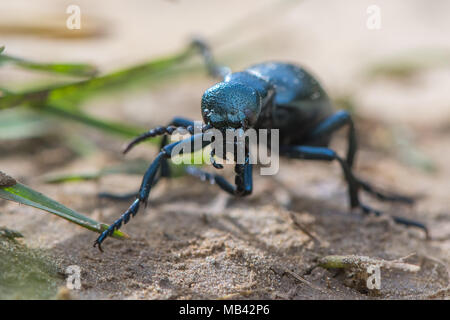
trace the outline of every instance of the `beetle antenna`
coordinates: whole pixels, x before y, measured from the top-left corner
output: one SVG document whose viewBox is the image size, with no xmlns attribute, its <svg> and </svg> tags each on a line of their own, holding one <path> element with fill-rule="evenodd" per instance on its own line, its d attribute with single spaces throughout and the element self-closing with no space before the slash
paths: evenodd
<svg viewBox="0 0 450 320">
<path fill-rule="evenodd" d="M 194 48 L 198 49 L 204 60 L 210 75 L 216 78 L 220 78 L 224 79 L 228 75 L 231 73 L 230 68 L 217 64 L 213 56 L 210 48 L 207 43 L 200 38 L 194 37 L 192 40 L 191 44 Z"/>
</svg>

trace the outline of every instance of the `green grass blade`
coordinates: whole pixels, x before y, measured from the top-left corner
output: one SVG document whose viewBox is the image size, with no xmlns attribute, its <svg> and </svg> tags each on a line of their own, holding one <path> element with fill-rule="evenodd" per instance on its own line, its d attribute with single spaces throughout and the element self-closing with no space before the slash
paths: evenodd
<svg viewBox="0 0 450 320">
<path fill-rule="evenodd" d="M 153 83 L 156 84 L 160 83 L 163 78 L 172 77 L 185 73 L 191 72 L 195 69 L 179 66 L 188 56 L 186 52 L 168 57 L 163 58 L 115 72 L 106 75 L 75 83 L 64 85 L 57 88 L 51 88 L 48 92 L 46 99 L 47 103 L 55 103 L 61 105 L 77 106 L 87 99 L 103 94 L 114 93 L 128 89 L 134 85 L 146 83 L 149 84 Z"/>
<path fill-rule="evenodd" d="M 94 172 L 75 173 L 65 174 L 54 174 L 44 177 L 44 182 L 54 184 L 72 182 L 95 180 L 108 175 L 120 174 L 137 175 L 143 175 L 148 168 L 150 161 L 144 160 L 133 160 L 135 161 L 130 161 L 117 165 L 103 168 Z M 185 154 L 181 156 L 184 160 L 183 163 L 177 165 L 169 161 L 169 164 L 172 178 L 182 176 L 186 174 L 185 171 L 186 165 L 203 164 L 208 163 L 210 152 L 204 152 L 200 150 L 190 154 Z"/>
<path fill-rule="evenodd" d="M 40 63 L 27 60 L 3 54 L 0 57 L 0 65 L 7 63 L 13 64 L 19 67 L 26 69 L 37 71 L 41 71 L 79 77 L 91 77 L 95 76 L 98 72 L 97 68 L 91 65 L 82 63 Z"/>
<path fill-rule="evenodd" d="M 113 89 L 122 90 L 133 84 L 140 82 L 144 79 L 151 80 L 157 80 L 169 75 L 172 76 L 186 72 L 192 72 L 194 68 L 172 68 L 180 64 L 192 55 L 194 51 L 190 46 L 180 53 L 155 60 L 101 76 L 82 81 L 65 84 L 51 86 L 39 89 L 35 89 L 20 93 L 8 94 L 0 98 L 0 109 L 9 108 L 20 105 L 37 105 L 44 108 L 47 104 L 56 104 L 67 107 L 74 108 L 86 99 Z"/>
<path fill-rule="evenodd" d="M 99 179 L 101 177 L 105 175 L 101 170 L 99 171 L 90 173 L 86 173 L 62 174 L 51 175 L 51 176 L 45 178 L 45 183 L 56 184 L 60 183 L 73 182 L 86 181 Z"/>
<path fill-rule="evenodd" d="M 17 182 L 12 178 L 3 174 L 0 174 L 0 198 L 12 201 L 43 210 L 56 215 L 71 222 L 93 231 L 100 233 L 106 229 L 108 225 L 100 223 L 94 220 L 74 211 L 36 191 L 24 185 Z M 117 229 L 112 236 L 116 238 L 122 238 L 129 236 Z"/>
<path fill-rule="evenodd" d="M 4 94 L 0 98 L 0 110 L 22 105 L 32 105 L 44 102 L 47 100 L 48 95 L 51 90 L 50 87 L 42 90 L 32 90 L 27 92 L 21 93 L 17 93 L 5 92 L 5 90 L 2 90 Z"/>
<path fill-rule="evenodd" d="M 100 119 L 86 114 L 78 110 L 70 110 L 63 107 L 56 106 L 52 106 L 48 105 L 43 110 L 48 113 L 54 115 L 70 120 L 73 120 L 81 123 L 101 130 L 107 132 L 115 134 L 123 137 L 130 138 L 136 137 L 146 131 L 144 128 L 124 124 Z M 154 142 L 159 141 L 159 138 L 148 139 Z"/>
<path fill-rule="evenodd" d="M 108 175 L 119 174 L 128 174 L 143 175 L 146 171 L 149 165 L 149 161 L 139 160 L 134 160 L 136 161 L 131 161 L 121 164 L 104 168 L 100 170 L 93 172 L 84 173 L 62 174 L 56 174 L 45 177 L 44 180 L 47 183 L 60 183 L 82 181 L 95 180 Z"/>
<path fill-rule="evenodd" d="M 35 112 L 29 109 L 8 109 L 0 111 L 0 140 L 10 140 L 19 139 L 42 136 L 56 131 L 57 124 L 52 121 L 54 117 L 43 117 L 44 114 Z M 70 110 L 60 107 L 49 106 L 43 109 L 48 115 L 53 116 L 61 117 L 67 120 L 72 120 L 94 128 L 126 138 L 133 138 L 146 131 L 146 129 L 135 126 L 103 120 L 96 118 L 77 110 Z M 152 143 L 158 143 L 159 137 L 147 140 Z"/>
</svg>

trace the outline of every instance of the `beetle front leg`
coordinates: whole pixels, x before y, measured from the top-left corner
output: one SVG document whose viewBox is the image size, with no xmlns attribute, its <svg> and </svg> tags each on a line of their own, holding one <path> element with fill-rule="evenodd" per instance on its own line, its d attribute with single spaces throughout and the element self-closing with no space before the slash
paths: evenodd
<svg viewBox="0 0 450 320">
<path fill-rule="evenodd" d="M 190 127 L 194 127 L 194 121 L 193 121 L 189 119 L 179 117 L 175 117 L 169 124 L 170 127 L 170 125 L 178 127 L 183 127 L 185 128 Z M 171 175 L 170 167 L 167 159 L 163 159 L 161 165 L 161 177 L 170 177 Z M 161 140 L 160 147 L 161 149 L 168 144 L 168 136 L 164 135 Z"/>
<path fill-rule="evenodd" d="M 160 149 L 167 145 L 168 141 L 168 137 L 167 134 L 172 133 L 179 127 L 187 128 L 194 127 L 194 121 L 180 117 L 176 117 L 165 127 L 158 127 L 151 129 L 147 132 L 137 137 L 128 144 L 124 151 L 126 153 L 131 150 L 134 146 L 143 141 L 149 138 L 154 137 L 158 135 L 163 135 L 160 145 Z M 103 198 L 115 200 L 122 201 L 130 200 L 136 196 L 138 192 L 134 192 L 123 194 L 115 194 L 107 192 L 103 192 L 98 194 L 98 198 Z M 159 181 L 161 177 L 171 177 L 170 168 L 167 159 L 163 158 L 160 165 L 160 174 L 158 178 L 154 181 L 153 186 Z"/>
<path fill-rule="evenodd" d="M 172 134 L 178 127 L 182 127 L 188 130 L 192 135 L 194 130 L 194 122 L 190 120 L 176 117 L 166 126 L 161 126 L 153 128 L 137 137 L 130 142 L 124 150 L 123 153 L 127 153 L 136 145 L 150 138 L 163 135 L 164 136 L 168 134 Z"/>
<path fill-rule="evenodd" d="M 165 152 L 161 151 L 157 156 L 148 169 L 143 178 L 140 189 L 135 200 L 125 213 L 122 214 L 120 218 L 116 220 L 113 224 L 98 237 L 94 244 L 94 247 L 98 245 L 98 248 L 102 251 L 101 245 L 106 238 L 114 233 L 114 231 L 120 229 L 121 225 L 129 222 L 131 216 L 135 216 L 137 213 L 141 204 L 146 203 L 154 180 L 157 172 L 160 166 L 162 158 L 166 156 Z"/>
<path fill-rule="evenodd" d="M 191 146 L 191 152 L 195 151 L 197 150 L 192 149 L 192 145 L 196 146 L 196 141 L 200 139 L 202 149 L 212 142 L 203 140 L 203 134 L 196 134 L 186 139 L 172 143 L 164 147 L 151 164 L 144 175 L 136 200 L 131 205 L 126 212 L 122 214 L 120 218 L 116 220 L 113 224 L 98 237 L 93 246 L 98 246 L 101 251 L 102 251 L 101 245 L 106 238 L 112 235 L 114 231 L 120 229 L 121 226 L 129 221 L 131 217 L 136 215 L 139 209 L 141 204 L 146 205 L 151 189 L 155 182 L 156 175 L 164 158 L 171 158 L 173 149 L 181 144 L 186 144 Z"/>
</svg>

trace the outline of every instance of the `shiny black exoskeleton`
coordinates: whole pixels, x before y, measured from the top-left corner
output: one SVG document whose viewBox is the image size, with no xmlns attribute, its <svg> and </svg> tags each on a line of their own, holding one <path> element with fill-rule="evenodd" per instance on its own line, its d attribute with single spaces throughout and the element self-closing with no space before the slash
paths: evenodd
<svg viewBox="0 0 450 320">
<path fill-rule="evenodd" d="M 350 114 L 345 111 L 335 112 L 328 96 L 315 78 L 302 68 L 293 64 L 278 62 L 269 62 L 254 65 L 241 72 L 231 73 L 229 69 L 215 63 L 207 46 L 198 40 L 193 43 L 201 52 L 211 75 L 222 78 L 222 81 L 209 88 L 203 95 L 201 105 L 202 116 L 205 123 L 202 132 L 212 128 L 223 130 L 240 130 L 244 132 L 249 128 L 262 129 L 279 129 L 280 139 L 280 155 L 291 158 L 328 161 L 337 161 L 341 167 L 348 186 L 350 204 L 352 208 L 361 208 L 364 213 L 373 213 L 377 215 L 382 213 L 361 203 L 358 192 L 362 190 L 382 200 L 413 203 L 411 198 L 379 191 L 353 174 L 352 167 L 356 149 L 356 140 L 355 129 Z M 157 172 L 163 177 L 170 176 L 167 159 L 171 157 L 172 150 L 181 143 L 191 143 L 197 139 L 202 140 L 201 147 L 206 147 L 209 143 L 203 141 L 203 133 L 194 134 L 194 121 L 175 117 L 169 126 L 155 128 L 134 139 L 125 150 L 126 153 L 136 144 L 150 137 L 164 134 L 161 150 L 145 174 L 136 199 L 125 213 L 100 235 L 95 243 L 101 250 L 101 243 L 124 223 L 137 213 L 141 204 L 146 203 L 151 189 L 158 181 Z M 235 165 L 235 183 L 231 184 L 220 175 L 206 172 L 195 167 L 188 167 L 187 172 L 204 180 L 213 182 L 226 192 L 236 196 L 246 196 L 252 192 L 252 165 L 249 160 L 249 153 L 246 152 L 244 163 Z M 348 126 L 348 149 L 345 159 L 328 147 L 332 134 L 344 126 Z M 190 138 L 167 145 L 167 134 L 171 134 L 179 127 L 185 128 L 192 134 Z M 400 217 L 392 217 L 397 223 L 419 227 L 427 231 L 426 227 L 421 223 Z M 211 163 L 218 169 L 223 167 L 214 161 L 214 149 L 211 156 Z"/>
</svg>

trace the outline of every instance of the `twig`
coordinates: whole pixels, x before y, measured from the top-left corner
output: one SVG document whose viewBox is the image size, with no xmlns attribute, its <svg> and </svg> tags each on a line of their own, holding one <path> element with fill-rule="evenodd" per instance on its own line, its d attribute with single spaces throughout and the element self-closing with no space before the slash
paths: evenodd
<svg viewBox="0 0 450 320">
<path fill-rule="evenodd" d="M 411 253 L 405 256 L 398 259 L 393 260 L 393 261 L 398 262 L 403 262 L 411 257 L 416 255 L 416 253 L 414 252 Z"/>
<path fill-rule="evenodd" d="M 293 212 L 292 211 L 288 211 L 289 215 L 294 225 L 299 229 L 313 240 L 313 241 L 322 246 L 324 246 L 324 242 L 313 234 L 307 230 L 307 228 L 302 224 L 296 220 Z"/>
<path fill-rule="evenodd" d="M 327 269 L 340 268 L 345 268 L 343 269 L 352 268 L 364 269 L 371 265 L 378 265 L 383 268 L 388 269 L 396 269 L 401 270 L 407 272 L 417 272 L 420 270 L 420 266 L 410 264 L 401 262 L 399 260 L 389 261 L 380 259 L 372 258 L 366 256 L 346 255 L 348 256 L 330 255 L 332 256 L 327 256 L 319 260 L 319 266 Z"/>
<path fill-rule="evenodd" d="M 305 284 L 314 289 L 326 294 L 327 292 L 324 290 L 314 285 L 310 282 L 300 276 L 294 272 L 293 272 L 286 268 L 284 268 L 283 271 L 288 274 L 290 275 L 299 281 Z"/>
</svg>

